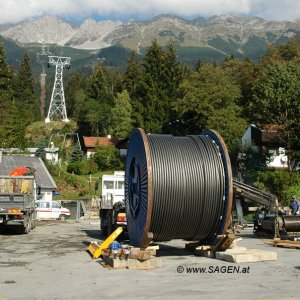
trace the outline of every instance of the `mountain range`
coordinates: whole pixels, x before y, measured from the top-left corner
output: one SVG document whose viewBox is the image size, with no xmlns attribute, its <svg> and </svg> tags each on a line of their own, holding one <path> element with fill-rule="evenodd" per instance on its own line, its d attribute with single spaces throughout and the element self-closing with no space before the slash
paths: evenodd
<svg viewBox="0 0 300 300">
<path fill-rule="evenodd" d="M 214 60 L 219 61 L 232 54 L 237 57 L 242 58 L 247 57 L 255 61 L 266 49 L 268 44 L 278 44 L 286 42 L 291 37 L 300 34 L 300 20 L 290 21 L 269 21 L 256 17 L 239 17 L 227 15 L 214 16 L 209 18 L 199 18 L 188 20 L 172 15 L 160 15 L 148 21 L 138 22 L 132 19 L 126 22 L 114 21 L 103 21 L 97 22 L 92 19 L 87 19 L 80 25 L 74 25 L 54 16 L 46 16 L 39 19 L 28 20 L 18 24 L 8 24 L 0 25 L 0 33 L 3 37 L 14 41 L 24 48 L 43 43 L 82 50 L 87 50 L 99 57 L 98 50 L 115 47 L 134 50 L 142 55 L 155 37 L 162 47 L 172 41 L 178 50 L 179 55 L 183 61 L 190 62 L 198 58 L 205 60 Z"/>
</svg>

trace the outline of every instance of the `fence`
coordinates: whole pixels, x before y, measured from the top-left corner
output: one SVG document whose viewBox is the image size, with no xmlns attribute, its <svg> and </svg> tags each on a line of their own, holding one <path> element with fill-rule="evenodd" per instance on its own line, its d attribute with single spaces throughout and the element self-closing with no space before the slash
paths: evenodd
<svg viewBox="0 0 300 300">
<path fill-rule="evenodd" d="M 59 200 L 62 206 L 69 209 L 71 214 L 70 218 L 75 219 L 85 218 L 86 219 L 94 218 L 98 218 L 99 216 L 100 198 L 90 198 L 92 199 L 72 200 Z"/>
</svg>

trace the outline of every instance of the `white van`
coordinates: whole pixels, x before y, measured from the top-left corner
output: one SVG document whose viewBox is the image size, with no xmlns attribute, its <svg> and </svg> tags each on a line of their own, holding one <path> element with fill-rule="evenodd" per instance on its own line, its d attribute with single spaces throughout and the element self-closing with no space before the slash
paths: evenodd
<svg viewBox="0 0 300 300">
<path fill-rule="evenodd" d="M 46 201 L 40 200 L 42 201 L 36 201 L 37 220 L 38 219 L 56 219 L 65 220 L 70 217 L 70 210 L 66 208 L 62 207 L 62 205 L 57 201 Z"/>
</svg>

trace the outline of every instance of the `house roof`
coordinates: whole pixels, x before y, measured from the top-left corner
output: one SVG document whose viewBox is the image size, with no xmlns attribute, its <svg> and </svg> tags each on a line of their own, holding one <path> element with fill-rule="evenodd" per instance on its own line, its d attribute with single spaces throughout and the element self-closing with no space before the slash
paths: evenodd
<svg viewBox="0 0 300 300">
<path fill-rule="evenodd" d="M 88 148 L 93 148 L 99 146 L 108 146 L 113 145 L 111 146 L 116 146 L 118 142 L 118 139 L 114 138 L 104 137 L 87 137 L 83 136 L 83 142 L 85 147 Z"/>
<path fill-rule="evenodd" d="M 32 154 L 35 154 L 38 149 L 37 147 L 33 148 L 26 148 L 25 150 L 17 148 L 1 148 L 0 151 L 1 151 L 5 154 L 12 154 L 10 153 L 16 154 L 20 154 L 28 152 Z M 45 152 L 50 153 L 55 153 L 59 151 L 59 149 L 58 147 L 54 147 L 50 148 L 46 147 L 45 149 L 44 147 Z"/>
<path fill-rule="evenodd" d="M 46 188 L 53 189 L 57 187 L 52 177 L 41 158 L 37 157 L 26 156 L 2 155 L 2 160 L 0 163 L 0 175 L 9 175 L 15 168 L 30 167 L 35 169 L 35 179 L 38 186 L 39 184 L 42 188 Z"/>
<path fill-rule="evenodd" d="M 254 126 L 251 126 L 251 138 L 257 146 L 263 145 L 274 144 L 279 144 L 279 134 L 278 130 L 280 129 L 280 126 L 276 125 L 267 125 L 262 129 L 260 129 Z"/>
</svg>

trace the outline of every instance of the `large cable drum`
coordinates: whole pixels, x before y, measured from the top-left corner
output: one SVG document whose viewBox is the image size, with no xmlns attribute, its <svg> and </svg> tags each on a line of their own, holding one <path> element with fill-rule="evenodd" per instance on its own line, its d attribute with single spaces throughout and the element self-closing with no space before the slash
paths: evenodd
<svg viewBox="0 0 300 300">
<path fill-rule="evenodd" d="M 129 236 L 133 245 L 139 247 L 147 247 L 151 241 L 167 241 L 173 239 L 183 239 L 191 241 L 199 241 L 214 244 L 217 240 L 217 236 L 224 233 L 227 229 L 230 220 L 232 205 L 232 174 L 230 160 L 226 146 L 220 135 L 214 131 L 208 131 L 196 136 L 176 137 L 169 135 L 146 134 L 142 129 L 134 129 L 131 135 L 127 152 L 125 178 L 125 193 L 127 220 Z"/>
</svg>

